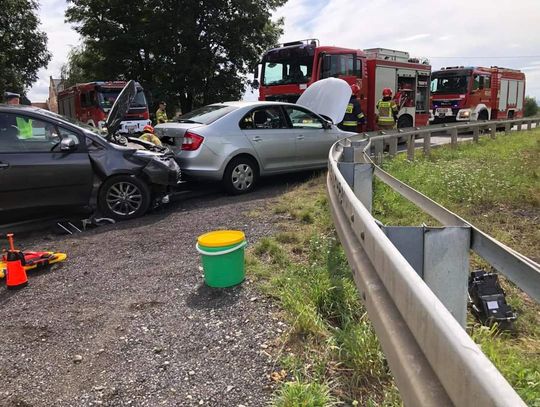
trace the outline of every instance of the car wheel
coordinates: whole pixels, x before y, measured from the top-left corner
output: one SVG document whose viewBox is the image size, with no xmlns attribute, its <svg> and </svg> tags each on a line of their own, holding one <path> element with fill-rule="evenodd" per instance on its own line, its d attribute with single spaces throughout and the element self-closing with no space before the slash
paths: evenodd
<svg viewBox="0 0 540 407">
<path fill-rule="evenodd" d="M 148 185 L 135 177 L 126 175 L 122 175 L 109 178 L 103 184 L 100 189 L 98 201 L 99 207 L 103 215 L 118 220 L 125 220 L 135 218 L 143 215 L 148 209 L 150 205 L 151 197 L 150 191 Z"/>
<path fill-rule="evenodd" d="M 228 193 L 235 195 L 246 193 L 252 191 L 258 178 L 258 169 L 254 160 L 247 157 L 236 157 L 226 167 L 223 179 L 223 185 Z"/>
</svg>

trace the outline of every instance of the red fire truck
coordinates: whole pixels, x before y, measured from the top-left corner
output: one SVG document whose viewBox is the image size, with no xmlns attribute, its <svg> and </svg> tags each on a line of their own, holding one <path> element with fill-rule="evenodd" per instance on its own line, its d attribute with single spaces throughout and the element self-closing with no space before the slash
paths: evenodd
<svg viewBox="0 0 540 407">
<path fill-rule="evenodd" d="M 360 50 L 329 46 L 320 46 L 317 39 L 309 39 L 283 44 L 264 53 L 261 63 L 261 82 L 255 81 L 255 86 L 259 85 L 259 100 L 273 100 L 295 102 L 303 91 L 315 81 L 329 77 L 342 78 L 350 84 L 356 83 L 362 87 L 358 97 L 363 111 L 367 117 L 367 124 L 364 130 L 376 130 L 376 103 L 382 96 L 383 88 L 388 87 L 401 96 L 400 110 L 398 116 L 398 127 L 422 126 L 429 123 L 429 90 L 431 67 L 427 64 L 411 58 L 407 52 L 379 48 Z M 258 78 L 258 68 L 255 77 Z"/>
<path fill-rule="evenodd" d="M 93 82 L 75 85 L 62 91 L 58 95 L 58 109 L 59 113 L 65 116 L 77 119 L 82 122 L 95 127 L 102 128 L 105 124 L 108 113 L 122 89 L 123 89 L 127 82 L 121 81 L 110 81 L 106 82 Z M 137 94 L 122 122 L 119 132 L 124 133 L 137 133 L 142 132 L 144 126 L 150 124 L 148 107 L 142 87 L 136 82 L 137 90 Z"/>
<path fill-rule="evenodd" d="M 496 67 L 487 68 L 483 67 L 470 67 L 457 66 L 444 68 L 432 73 L 431 90 L 432 106 L 430 122 L 437 123 L 455 121 L 466 121 L 507 119 L 523 117 L 523 113 L 525 90 L 525 75 L 518 70 Z"/>
</svg>

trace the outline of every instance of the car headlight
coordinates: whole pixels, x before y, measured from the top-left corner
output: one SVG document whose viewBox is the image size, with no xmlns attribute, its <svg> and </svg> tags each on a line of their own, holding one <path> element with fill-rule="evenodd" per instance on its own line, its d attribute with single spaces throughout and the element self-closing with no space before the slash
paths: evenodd
<svg viewBox="0 0 540 407">
<path fill-rule="evenodd" d="M 471 114 L 472 113 L 468 110 L 464 111 L 462 111 L 459 113 L 459 117 L 462 118 L 469 118 Z"/>
</svg>

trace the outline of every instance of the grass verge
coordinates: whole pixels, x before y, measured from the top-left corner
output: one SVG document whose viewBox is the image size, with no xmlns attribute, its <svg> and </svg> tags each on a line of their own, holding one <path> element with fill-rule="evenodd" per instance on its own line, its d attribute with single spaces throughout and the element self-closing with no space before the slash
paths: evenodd
<svg viewBox="0 0 540 407">
<path fill-rule="evenodd" d="M 506 136 L 501 135 L 495 140 L 483 139 L 477 144 L 470 143 L 460 144 L 457 149 L 446 147 L 434 149 L 430 157 L 419 155 L 414 162 L 410 162 L 402 155 L 384 163 L 384 168 L 394 176 L 433 199 L 507 245 L 540 262 L 540 129 L 529 132 L 513 133 Z M 507 299 L 518 314 L 515 335 L 508 335 L 476 325 L 473 319 L 469 319 L 469 330 L 473 338 L 526 402 L 530 405 L 540 406 L 540 307 L 510 282 L 501 279 L 508 295 Z M 434 225 L 439 224 L 382 183 L 375 182 L 373 215 L 387 225 L 418 225 L 423 223 Z M 472 267 L 488 267 L 486 263 L 473 255 Z"/>
<path fill-rule="evenodd" d="M 305 406 L 313 407 L 340 404 L 367 406 L 399 406 L 401 402 L 377 339 L 362 305 L 342 248 L 336 238 L 330 217 L 325 188 L 325 177 L 321 175 L 284 195 L 273 208 L 273 214 L 278 220 L 279 233 L 272 237 L 263 239 L 247 254 L 247 272 L 259 281 L 264 292 L 275 299 L 281 304 L 288 327 L 277 345 L 278 368 L 271 376 L 278 384 L 273 404 L 280 407 Z"/>
</svg>

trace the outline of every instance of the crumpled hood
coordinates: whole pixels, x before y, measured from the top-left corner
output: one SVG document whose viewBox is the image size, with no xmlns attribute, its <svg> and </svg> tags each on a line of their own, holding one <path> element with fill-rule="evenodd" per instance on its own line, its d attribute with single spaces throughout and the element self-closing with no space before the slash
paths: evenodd
<svg viewBox="0 0 540 407">
<path fill-rule="evenodd" d="M 130 80 L 125 86 L 122 90 L 118 96 L 109 112 L 106 122 L 107 132 L 111 135 L 115 134 L 120 127 L 121 123 L 129 109 L 132 102 L 136 96 L 137 92 L 135 81 Z"/>
<path fill-rule="evenodd" d="M 340 123 L 343 119 L 348 104 L 352 93 L 350 85 L 344 80 L 336 78 L 328 78 L 316 82 L 307 88 L 299 98 L 296 104 L 306 107 L 320 115 L 330 118 L 334 124 Z"/>
</svg>

